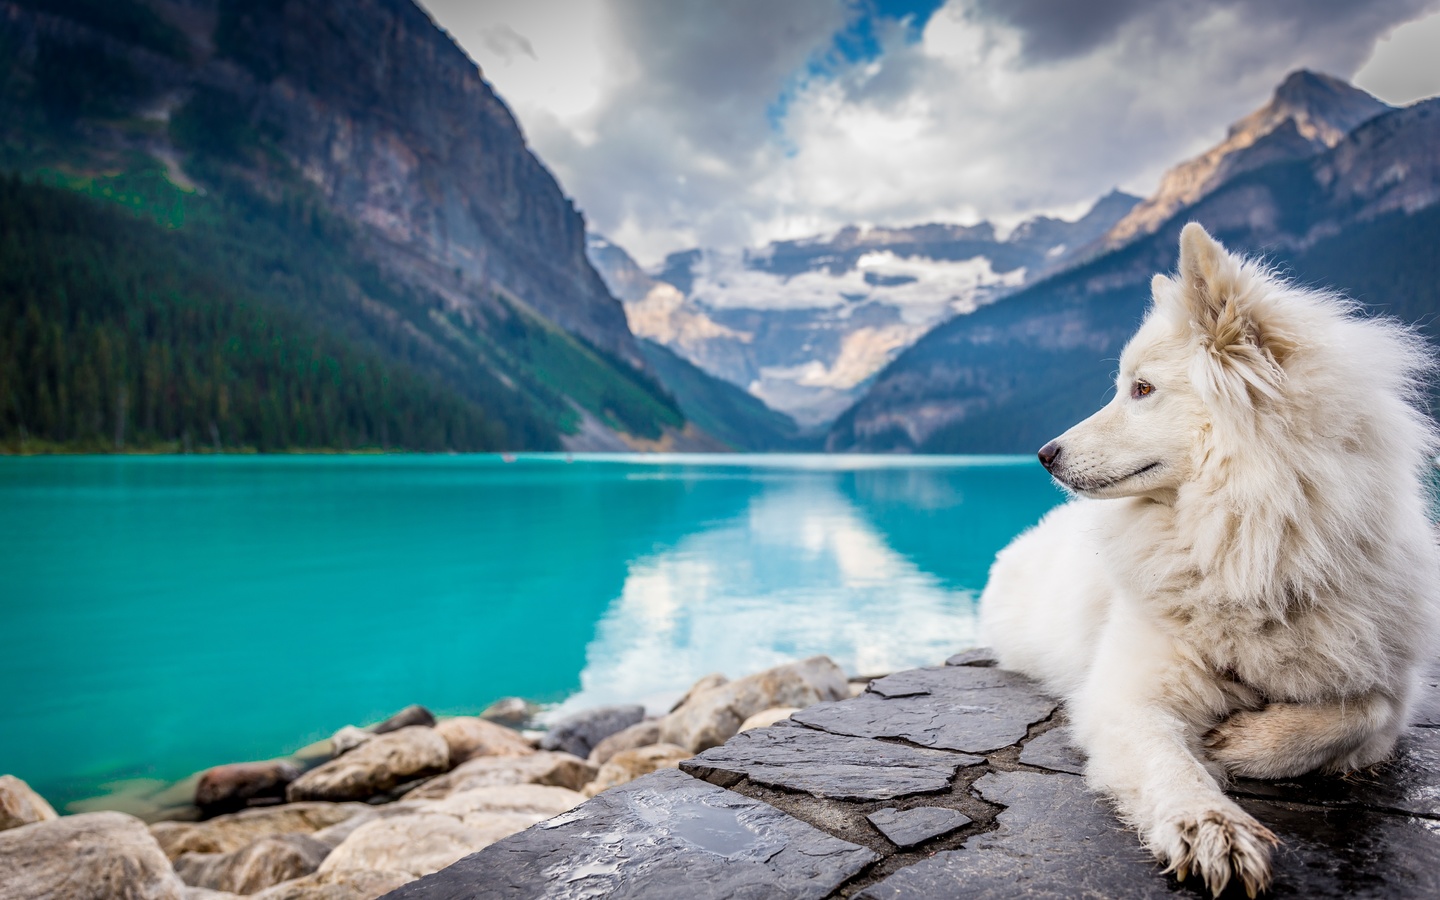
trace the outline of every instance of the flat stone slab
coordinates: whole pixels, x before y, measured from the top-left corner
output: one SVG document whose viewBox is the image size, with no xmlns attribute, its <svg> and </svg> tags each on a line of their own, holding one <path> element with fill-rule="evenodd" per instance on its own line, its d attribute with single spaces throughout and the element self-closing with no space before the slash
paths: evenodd
<svg viewBox="0 0 1440 900">
<path fill-rule="evenodd" d="M 971 823 L 971 818 L 955 810 L 943 807 L 918 807 L 905 810 L 886 808 L 870 814 L 866 818 L 889 840 L 901 848 L 908 848 L 959 829 Z"/>
<path fill-rule="evenodd" d="M 1322 806 L 1355 806 L 1440 817 L 1440 728 L 1412 727 L 1402 734 L 1392 759 L 1371 769 L 1342 776 L 1315 775 L 1276 781 L 1241 779 L 1234 786 L 1235 792 L 1268 799 Z"/>
<path fill-rule="evenodd" d="M 998 657 L 993 649 L 986 647 L 973 648 L 954 655 L 948 658 L 944 664 L 951 666 L 974 666 L 989 667 L 998 665 Z"/>
<path fill-rule="evenodd" d="M 743 776 L 756 783 L 807 793 L 820 798 L 863 800 L 883 800 L 946 790 L 959 768 L 985 762 L 982 757 L 888 743 L 868 738 L 836 735 L 797 725 L 784 723 L 743 732 L 724 744 L 680 763 L 681 770 L 721 786 L 732 786 Z"/>
<path fill-rule="evenodd" d="M 974 786 L 985 800 L 1007 806 L 998 816 L 999 830 L 969 838 L 961 850 L 945 851 L 898 871 L 857 895 L 868 900 L 944 900 L 948 898 L 984 898 L 1163 897 L 1186 891 L 1159 873 L 1160 868 L 1111 812 L 1107 803 L 1085 789 L 1082 779 L 1069 775 L 1010 772 L 984 775 Z"/>
<path fill-rule="evenodd" d="M 873 682 L 867 692 L 850 700 L 817 704 L 792 715 L 793 721 L 832 733 L 865 737 L 901 738 L 922 746 L 985 754 L 1023 740 L 1030 726 L 1047 718 L 1057 709 L 1057 701 L 1040 694 L 1033 683 L 1018 674 L 998 669 L 959 665 L 905 671 Z"/>
<path fill-rule="evenodd" d="M 878 858 L 874 852 L 824 833 L 763 803 L 667 768 L 601 794 L 573 810 L 500 841 L 448 867 L 387 895 L 392 900 L 456 900 L 463 898 L 640 898 L 702 900 L 706 898 L 822 898 Z"/>
<path fill-rule="evenodd" d="M 870 900 L 943 900 L 947 898 L 1074 897 L 1082 896 L 1142 898 L 1197 894 L 1167 875 L 1102 801 L 1084 788 L 1082 779 L 1070 775 L 1012 772 L 984 775 L 974 786 L 984 799 L 1008 807 L 998 816 L 999 830 L 968 839 L 961 850 L 945 851 L 898 871 L 857 895 Z M 1440 897 L 1440 837 L 1433 821 L 1358 809 L 1337 817 L 1313 806 L 1241 797 L 1240 804 L 1275 832 L 1283 843 L 1275 855 L 1275 878 L 1271 898 Z"/>
<path fill-rule="evenodd" d="M 1082 776 L 1086 759 L 1084 754 L 1072 744 L 1069 728 L 1059 727 L 1046 732 L 1025 743 L 1018 760 L 1024 764 Z"/>
</svg>

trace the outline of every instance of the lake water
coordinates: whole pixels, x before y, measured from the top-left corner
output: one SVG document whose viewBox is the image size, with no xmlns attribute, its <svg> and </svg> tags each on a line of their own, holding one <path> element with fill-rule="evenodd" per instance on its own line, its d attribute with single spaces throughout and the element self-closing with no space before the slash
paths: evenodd
<svg viewBox="0 0 1440 900">
<path fill-rule="evenodd" d="M 662 709 L 699 677 L 715 670 L 736 677 L 793 659 L 825 652 L 854 676 L 934 663 L 973 643 L 975 601 L 995 551 L 1063 498 L 1032 457 L 677 456 L 475 456 L 124 457 L 0 459 L 0 772 L 21 776 L 59 807 L 136 779 L 175 779 L 213 764 L 286 754 L 347 724 L 374 721 L 412 702 L 442 713 L 475 713 L 500 696 L 517 695 L 567 708 L 640 701 Z"/>
</svg>

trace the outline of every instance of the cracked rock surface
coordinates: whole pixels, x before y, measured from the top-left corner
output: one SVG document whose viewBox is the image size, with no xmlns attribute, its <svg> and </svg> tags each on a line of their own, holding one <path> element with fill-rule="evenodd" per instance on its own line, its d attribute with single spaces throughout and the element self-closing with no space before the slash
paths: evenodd
<svg viewBox="0 0 1440 900">
<path fill-rule="evenodd" d="M 482 896 L 508 898 L 877 898 L 1208 897 L 1196 878 L 1182 884 L 1166 874 L 1100 797 L 1084 789 L 1082 754 L 1069 743 L 1063 712 L 1023 677 L 995 668 L 992 654 L 979 649 L 952 656 L 946 666 L 902 672 L 876 680 L 858 698 L 810 706 L 783 723 L 742 733 L 682 764 L 602 793 L 575 809 L 507 838 L 387 896 L 401 900 Z M 1280 836 L 1272 898 L 1440 897 L 1440 666 L 1434 666 L 1423 684 L 1412 721 L 1390 763 L 1344 777 L 1309 777 L 1277 782 L 1241 780 L 1230 791 L 1239 803 Z M 1224 898 L 1245 896 L 1233 887 Z"/>
<path fill-rule="evenodd" d="M 681 770 L 728 788 L 743 776 L 755 783 L 809 793 L 814 796 L 841 799 L 886 799 L 945 790 L 959 767 L 983 763 L 983 757 L 924 749 L 865 738 L 835 735 L 796 725 L 779 724 L 742 733 L 724 744 L 680 763 Z"/>
</svg>

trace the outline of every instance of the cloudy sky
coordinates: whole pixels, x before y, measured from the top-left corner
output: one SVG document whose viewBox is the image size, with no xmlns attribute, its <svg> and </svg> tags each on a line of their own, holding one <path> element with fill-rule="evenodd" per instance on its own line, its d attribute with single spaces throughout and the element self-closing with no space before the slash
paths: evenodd
<svg viewBox="0 0 1440 900">
<path fill-rule="evenodd" d="M 420 0 L 438 22 L 454 36 L 516 113 L 531 145 L 586 214 L 589 224 L 650 265 L 670 251 L 698 245 L 731 248 L 832 231 L 845 224 L 909 225 L 927 221 L 1008 223 L 1035 212 L 1075 214 L 1112 187 L 1147 195 L 1169 165 L 1220 140 L 1227 125 L 1264 102 L 1286 73 L 1301 66 L 1347 78 L 1396 105 L 1440 92 L 1440 0 L 1102 0 Z"/>
</svg>

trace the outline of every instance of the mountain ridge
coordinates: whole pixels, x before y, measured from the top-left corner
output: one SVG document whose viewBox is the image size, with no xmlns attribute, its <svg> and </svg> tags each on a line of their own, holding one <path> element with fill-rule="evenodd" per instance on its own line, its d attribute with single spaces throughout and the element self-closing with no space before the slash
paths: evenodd
<svg viewBox="0 0 1440 900">
<path fill-rule="evenodd" d="M 1094 242 L 1140 199 L 1112 190 L 1075 221 L 1040 216 L 1020 224 L 1001 240 L 989 222 L 966 225 L 931 223 L 906 227 L 846 227 L 826 235 L 776 242 L 734 254 L 698 249 L 673 253 L 655 270 L 647 273 L 619 247 L 593 234 L 588 245 L 591 259 L 623 305 L 634 333 L 664 346 L 700 368 L 743 389 L 810 428 L 825 425 L 854 401 L 881 368 L 939 322 L 978 308 L 1044 272 L 1065 265 L 1071 253 Z"/>
<path fill-rule="evenodd" d="M 1025 452 L 1033 449 L 1099 407 L 1109 389 L 1112 364 L 1149 303 L 1149 277 L 1172 268 L 1179 229 L 1188 221 L 1198 221 L 1233 249 L 1262 256 L 1300 280 L 1355 292 L 1370 308 L 1393 312 L 1419 324 L 1433 342 L 1440 267 L 1433 253 L 1376 253 L 1377 235 L 1420 235 L 1394 239 L 1397 246 L 1440 239 L 1440 162 L 1433 149 L 1440 144 L 1440 98 L 1367 118 L 1335 146 L 1317 155 L 1280 160 L 1237 174 L 1179 211 L 1152 232 L 1050 277 L 974 314 L 935 329 L 881 373 L 865 397 L 838 419 L 826 440 L 830 450 L 950 452 Z M 1355 261 L 1355 246 L 1371 248 L 1372 258 Z"/>
</svg>

